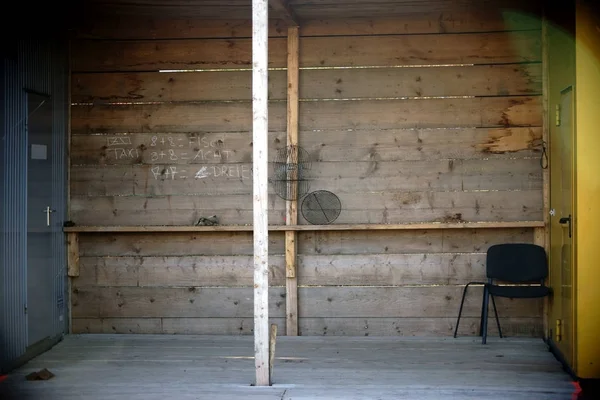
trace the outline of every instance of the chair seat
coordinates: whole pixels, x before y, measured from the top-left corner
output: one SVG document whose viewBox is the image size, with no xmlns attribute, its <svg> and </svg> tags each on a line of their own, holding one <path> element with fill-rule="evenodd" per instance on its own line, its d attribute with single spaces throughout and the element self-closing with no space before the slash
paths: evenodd
<svg viewBox="0 0 600 400">
<path fill-rule="evenodd" d="M 488 285 L 489 293 L 494 296 L 498 297 L 519 298 L 534 298 L 543 297 L 549 295 L 551 291 L 549 287 L 543 286 L 506 286 Z"/>
</svg>

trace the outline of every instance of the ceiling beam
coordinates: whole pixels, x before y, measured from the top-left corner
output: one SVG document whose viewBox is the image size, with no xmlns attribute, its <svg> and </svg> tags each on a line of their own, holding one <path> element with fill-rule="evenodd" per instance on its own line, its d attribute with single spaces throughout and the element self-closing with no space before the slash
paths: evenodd
<svg viewBox="0 0 600 400">
<path fill-rule="evenodd" d="M 284 20 L 289 26 L 299 26 L 298 20 L 299 21 L 293 10 L 286 0 L 269 0 L 269 4 L 275 13 L 274 17 Z"/>
</svg>

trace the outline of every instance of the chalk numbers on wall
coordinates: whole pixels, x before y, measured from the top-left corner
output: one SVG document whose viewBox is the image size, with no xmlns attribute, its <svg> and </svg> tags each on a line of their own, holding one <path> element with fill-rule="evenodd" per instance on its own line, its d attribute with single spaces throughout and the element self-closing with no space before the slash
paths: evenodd
<svg viewBox="0 0 600 400">
<path fill-rule="evenodd" d="M 202 180 L 210 177 L 223 178 L 251 179 L 251 166 L 225 162 L 231 161 L 232 151 L 226 148 L 225 137 L 221 135 L 208 134 L 206 135 L 153 135 L 146 144 L 144 139 L 141 145 L 135 146 L 131 136 L 125 136 L 111 137 L 107 139 L 108 156 L 117 160 L 131 159 L 153 164 L 150 170 L 154 179 L 159 180 L 172 180 L 185 179 Z"/>
</svg>

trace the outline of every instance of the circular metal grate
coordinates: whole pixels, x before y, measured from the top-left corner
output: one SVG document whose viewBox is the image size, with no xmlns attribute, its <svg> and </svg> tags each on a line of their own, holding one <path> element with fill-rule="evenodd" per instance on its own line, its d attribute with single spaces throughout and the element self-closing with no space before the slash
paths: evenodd
<svg viewBox="0 0 600 400">
<path fill-rule="evenodd" d="M 293 145 L 278 150 L 276 157 L 276 161 L 272 163 L 273 171 L 273 178 L 269 179 L 276 193 L 282 198 L 286 200 L 294 200 L 302 197 L 308 192 L 310 185 L 306 176 L 312 165 L 309 161 L 309 156 L 307 151 L 297 146 Z"/>
<path fill-rule="evenodd" d="M 304 218 L 311 224 L 320 225 L 330 224 L 336 220 L 340 214 L 341 210 L 341 203 L 337 195 L 329 191 L 323 190 L 319 190 L 309 193 L 303 200 L 301 207 L 301 211 Z"/>
</svg>

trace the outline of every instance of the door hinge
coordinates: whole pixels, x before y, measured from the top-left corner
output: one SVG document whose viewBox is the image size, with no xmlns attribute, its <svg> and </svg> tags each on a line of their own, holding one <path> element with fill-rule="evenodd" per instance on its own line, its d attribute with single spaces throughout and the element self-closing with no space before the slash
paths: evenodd
<svg viewBox="0 0 600 400">
<path fill-rule="evenodd" d="M 555 114 L 556 126 L 560 126 L 561 124 L 561 113 L 560 106 L 558 103 L 556 106 Z"/>
<path fill-rule="evenodd" d="M 24 314 L 27 314 L 28 309 L 26 304 L 24 307 Z"/>
<path fill-rule="evenodd" d="M 557 319 L 556 322 L 555 340 L 556 342 L 560 342 L 562 339 L 562 321 L 559 319 Z"/>
</svg>

